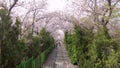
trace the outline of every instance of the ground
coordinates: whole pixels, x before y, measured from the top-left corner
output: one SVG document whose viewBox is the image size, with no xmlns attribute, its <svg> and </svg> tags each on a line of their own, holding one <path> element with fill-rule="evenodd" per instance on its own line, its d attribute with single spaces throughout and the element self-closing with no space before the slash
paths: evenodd
<svg viewBox="0 0 120 68">
<path fill-rule="evenodd" d="M 69 58 L 66 50 L 64 45 L 60 45 L 54 48 L 54 49 L 48 57 L 44 64 L 43 63 L 42 68 L 79 68 L 77 66 L 73 65 L 70 63 L 70 59 Z"/>
</svg>

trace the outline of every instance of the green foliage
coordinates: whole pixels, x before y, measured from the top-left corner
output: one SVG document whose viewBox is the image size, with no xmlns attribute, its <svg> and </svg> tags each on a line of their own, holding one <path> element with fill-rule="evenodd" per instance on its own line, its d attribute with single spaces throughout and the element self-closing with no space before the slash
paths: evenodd
<svg viewBox="0 0 120 68">
<path fill-rule="evenodd" d="M 7 13 L 8 10 L 4 9 L 0 9 L 0 49 L 1 51 L 0 56 L 1 54 L 0 59 L 0 64 L 1 68 L 14 68 L 14 67 L 27 59 L 32 57 L 33 56 L 35 58 L 43 51 L 49 48 L 49 47 L 54 45 L 54 40 L 52 36 L 43 28 L 41 32 L 40 31 L 40 35 L 36 36 L 33 36 L 31 33 L 28 40 L 24 39 L 25 38 L 21 39 L 20 38 L 21 30 L 21 26 L 20 22 L 18 18 L 16 20 L 14 24 L 10 16 L 7 15 L 8 11 Z M 26 45 L 27 41 L 29 41 L 28 45 L 27 43 Z"/>
<path fill-rule="evenodd" d="M 85 29 L 78 26 L 75 26 L 75 29 L 73 33 L 69 33 L 67 32 L 65 33 L 65 37 L 64 42 L 65 40 L 66 47 L 72 63 L 74 64 L 78 64 L 80 68 L 118 68 L 120 67 L 119 62 L 120 49 L 120 45 L 115 41 L 107 36 L 108 35 L 104 32 L 104 28 L 102 31 L 102 29 L 97 32 L 98 33 L 93 33 L 92 30 Z"/>
<path fill-rule="evenodd" d="M 1 29 L 0 34 L 0 41 L 1 55 L 1 67 L 4 68 L 9 68 L 7 67 L 12 68 L 14 68 L 15 65 L 21 62 L 22 59 L 23 61 L 23 58 L 25 54 L 24 55 L 25 51 L 25 47 L 24 43 L 26 43 L 22 40 L 19 40 L 19 36 L 21 32 L 21 29 L 19 20 L 17 18 L 15 24 L 13 24 L 13 23 L 10 16 L 7 15 L 7 11 L 9 10 L 1 9 L 0 10 L 0 31 Z"/>
<path fill-rule="evenodd" d="M 119 62 L 118 64 L 119 58 L 118 60 L 119 53 L 119 49 L 120 45 L 115 41 L 113 41 L 113 40 L 106 37 L 102 31 L 101 31 L 97 34 L 96 35 L 93 41 L 93 45 L 91 45 L 95 47 L 95 49 L 94 49 L 96 53 L 96 58 L 95 56 L 96 60 L 94 61 L 96 61 L 95 66 L 98 68 L 102 68 L 100 67 L 105 68 L 115 68 L 113 67 L 118 68 L 119 68 Z M 93 50 L 92 48 L 91 50 Z"/>
<path fill-rule="evenodd" d="M 31 58 L 33 55 L 34 58 L 38 56 L 38 55 L 41 51 L 41 39 L 37 36 L 32 36 L 32 37 L 29 44 L 28 45 L 28 49 L 29 47 L 28 52 L 28 58 Z"/>
<path fill-rule="evenodd" d="M 53 38 L 50 34 L 49 32 L 48 32 L 43 28 L 40 32 L 38 36 L 32 36 L 32 35 L 30 32 L 29 39 L 29 43 L 27 44 L 28 46 L 27 53 L 28 59 L 27 59 L 25 63 L 24 61 L 24 63 L 17 66 L 17 68 L 20 67 L 22 68 L 25 64 L 25 67 L 28 66 L 32 68 L 38 68 L 46 59 L 48 55 L 52 50 L 54 47 L 53 48 L 54 43 L 54 39 Z M 32 61 L 28 61 L 31 59 L 32 56 Z"/>
<path fill-rule="evenodd" d="M 47 58 L 47 57 L 54 47 L 52 46 L 49 47 L 49 48 L 44 51 L 35 58 L 32 57 L 28 59 L 24 62 L 15 67 L 16 68 L 40 68 L 43 63 L 44 63 Z"/>
<path fill-rule="evenodd" d="M 30 43 L 28 45 L 29 49 L 28 52 L 28 56 L 29 58 L 33 56 L 35 58 L 42 52 L 47 49 L 51 46 L 55 45 L 54 44 L 54 40 L 52 36 L 51 36 L 49 32 L 48 32 L 43 28 L 40 32 L 38 36 L 30 36 L 31 38 L 29 40 Z"/>
<path fill-rule="evenodd" d="M 54 45 L 54 40 L 52 36 L 51 37 L 50 33 L 45 30 L 45 28 L 43 28 L 40 32 L 41 41 L 42 45 L 42 51 L 43 51 L 49 47 Z"/>
<path fill-rule="evenodd" d="M 89 59 L 88 48 L 89 50 L 89 44 L 91 43 L 93 36 L 92 38 L 93 33 L 92 35 L 91 31 L 88 31 L 80 27 L 76 26 L 75 27 L 74 33 L 70 34 L 66 32 L 65 37 L 66 48 L 67 48 L 69 56 L 70 56 L 71 62 L 74 64 L 78 64 L 79 62 L 81 66 L 81 64 L 84 65 L 83 61 L 84 62 L 87 61 L 84 59 Z M 81 63 L 78 61 L 82 61 Z"/>
<path fill-rule="evenodd" d="M 78 61 L 78 65 L 82 68 L 86 68 L 89 64 L 90 66 L 89 67 L 91 68 L 92 64 L 92 61 L 89 60 L 90 58 L 89 54 L 90 56 L 89 52 L 90 44 L 91 44 L 94 37 L 94 33 L 93 35 L 92 30 L 88 30 L 80 27 L 79 26 L 75 26 L 75 30 L 77 39 L 76 43 L 77 41 L 77 48 L 78 54 L 77 55 Z"/>
<path fill-rule="evenodd" d="M 66 47 L 68 51 L 69 57 L 70 55 L 71 63 L 76 64 L 77 64 L 78 61 L 77 56 L 76 44 L 75 40 L 76 42 L 76 34 L 68 34 L 66 31 L 65 36 L 66 37 L 65 40 L 66 45 L 67 43 Z"/>
</svg>

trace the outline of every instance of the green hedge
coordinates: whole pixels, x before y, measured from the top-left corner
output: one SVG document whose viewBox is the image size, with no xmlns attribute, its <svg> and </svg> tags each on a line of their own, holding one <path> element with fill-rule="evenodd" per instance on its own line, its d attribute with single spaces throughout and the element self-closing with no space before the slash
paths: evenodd
<svg viewBox="0 0 120 68">
<path fill-rule="evenodd" d="M 53 50 L 54 46 L 52 46 L 50 47 L 44 51 L 36 58 L 35 59 L 32 57 L 26 61 L 15 67 L 18 68 L 40 68 L 41 67 L 41 63 L 42 65 L 43 63 L 46 59 L 50 52 Z"/>
<path fill-rule="evenodd" d="M 120 46 L 117 42 L 112 39 L 106 37 L 105 33 L 101 30 L 97 31 L 99 32 L 93 33 L 91 30 L 87 29 L 89 30 L 79 27 L 80 26 L 75 26 L 75 29 L 73 33 L 67 33 L 66 31 L 65 35 L 65 39 L 64 39 L 68 53 L 71 60 L 71 63 L 76 64 L 78 64 L 80 68 L 120 68 L 120 63 L 119 65 L 120 59 L 119 60 L 120 51 Z"/>
<path fill-rule="evenodd" d="M 68 54 L 69 56 L 72 64 L 77 64 L 78 62 L 77 56 L 76 43 L 77 37 L 76 39 L 76 34 L 74 33 L 75 34 L 71 34 L 65 33 L 66 40 L 65 38 L 66 47 L 68 52 Z"/>
</svg>

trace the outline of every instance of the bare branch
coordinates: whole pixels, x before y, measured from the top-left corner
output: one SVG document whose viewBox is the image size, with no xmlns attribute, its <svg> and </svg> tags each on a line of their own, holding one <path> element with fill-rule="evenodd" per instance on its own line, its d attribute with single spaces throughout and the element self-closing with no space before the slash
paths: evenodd
<svg viewBox="0 0 120 68">
<path fill-rule="evenodd" d="M 8 17 L 10 15 L 11 11 L 16 4 L 17 4 L 18 0 L 14 0 L 14 3 L 11 5 L 9 10 L 8 11 Z"/>
</svg>

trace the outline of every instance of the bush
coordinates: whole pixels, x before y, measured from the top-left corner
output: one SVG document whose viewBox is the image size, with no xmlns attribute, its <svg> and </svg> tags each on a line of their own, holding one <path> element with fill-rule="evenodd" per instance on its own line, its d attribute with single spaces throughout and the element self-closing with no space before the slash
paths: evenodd
<svg viewBox="0 0 120 68">
<path fill-rule="evenodd" d="M 49 47 L 54 45 L 54 40 L 52 36 L 51 36 L 49 32 L 48 32 L 43 28 L 40 32 L 38 36 L 30 36 L 31 38 L 29 40 L 28 48 L 29 46 L 28 57 L 31 58 L 33 56 L 35 58 L 42 52 L 49 48 Z"/>
<path fill-rule="evenodd" d="M 27 43 L 24 39 L 20 39 L 21 30 L 21 26 L 20 22 L 21 23 L 18 18 L 16 20 L 14 24 L 11 18 L 12 17 L 6 14 L 8 14 L 8 10 L 6 9 L 0 9 L 0 52 L 1 50 L 0 55 L 0 64 L 1 68 L 14 68 L 15 66 L 23 61 L 25 61 L 27 59 L 33 57 L 31 56 L 36 57 L 37 57 L 41 51 L 47 50 L 46 49 L 54 44 L 54 40 L 52 36 L 51 36 L 49 32 L 48 32 L 44 29 L 43 28 L 40 34 L 40 36 L 36 36 L 30 35 L 29 40 L 30 40 L 30 44 L 28 44 L 28 47 L 26 43 Z"/>
<path fill-rule="evenodd" d="M 40 31 L 40 35 L 42 47 L 42 51 L 43 51 L 51 46 L 55 45 L 54 44 L 54 40 L 52 36 L 51 37 L 50 33 L 45 30 L 45 28 L 44 28 Z"/>
<path fill-rule="evenodd" d="M 101 30 L 98 30 L 100 31 L 96 33 L 92 33 L 92 30 L 82 28 L 78 26 L 75 26 L 75 29 L 73 33 L 70 33 L 66 32 L 65 35 L 65 39 L 64 39 L 68 53 L 70 57 L 72 63 L 74 64 L 78 64 L 80 68 L 118 68 L 120 67 L 119 63 L 120 47 L 120 46 L 116 40 L 115 42 L 112 38 L 108 38 L 105 33 Z"/>
<path fill-rule="evenodd" d="M 90 47 L 90 43 L 91 45 L 93 38 L 94 40 L 94 33 L 93 35 L 92 30 L 88 30 L 78 26 L 75 26 L 75 30 L 77 39 L 76 43 L 77 41 L 77 52 L 78 52 L 77 56 L 78 60 L 78 65 L 82 68 L 86 68 L 89 64 L 89 68 L 93 68 L 91 67 L 92 61 L 88 60 L 90 59 L 89 49 Z"/>
<path fill-rule="evenodd" d="M 35 59 L 41 52 L 41 41 L 40 37 L 36 36 L 32 36 L 31 40 L 30 38 L 30 43 L 28 45 L 28 49 L 29 47 L 28 52 L 28 56 L 27 54 L 28 58 L 31 58 L 33 56 Z"/>
<path fill-rule="evenodd" d="M 115 68 L 113 67 L 118 68 L 119 68 L 118 58 L 119 54 L 119 47 L 120 47 L 118 43 L 117 42 L 112 40 L 112 39 L 107 38 L 103 33 L 101 30 L 100 33 L 97 34 L 93 42 L 93 45 L 90 46 L 94 46 L 95 49 L 92 48 L 91 50 L 95 50 L 93 51 L 96 52 L 96 59 L 93 60 L 97 62 L 95 63 L 94 63 L 97 68 L 102 68 L 100 67 L 105 68 Z"/>
<path fill-rule="evenodd" d="M 23 59 L 25 56 L 25 52 L 24 52 L 26 48 L 24 44 L 25 44 L 25 42 L 21 40 L 19 40 L 19 36 L 21 32 L 21 27 L 20 22 L 17 18 L 14 24 L 13 23 L 13 22 L 10 16 L 6 15 L 8 14 L 8 10 L 6 9 L 0 9 L 0 31 L 1 29 L 0 34 L 0 41 L 1 55 L 1 67 L 4 68 L 14 68 L 16 64 L 20 63 Z"/>
<path fill-rule="evenodd" d="M 78 61 L 77 56 L 76 44 L 75 40 L 76 42 L 76 34 L 68 34 L 66 31 L 65 36 L 66 37 L 65 40 L 66 45 L 67 43 L 66 47 L 68 51 L 69 57 L 70 55 L 71 63 L 76 64 L 77 64 Z"/>
<path fill-rule="evenodd" d="M 92 38 L 93 33 L 92 35 L 91 31 L 88 31 L 80 27 L 76 26 L 75 25 L 75 29 L 73 33 L 71 34 L 66 32 L 65 36 L 65 40 L 64 40 L 66 44 L 66 47 L 68 51 L 68 53 L 70 57 L 71 61 L 73 64 L 77 64 L 84 65 L 84 63 L 82 63 L 87 60 L 84 60 L 89 58 L 88 50 L 89 48 L 89 44 L 91 43 L 93 36 Z M 80 61 L 81 61 L 83 62 L 79 62 Z"/>
</svg>

